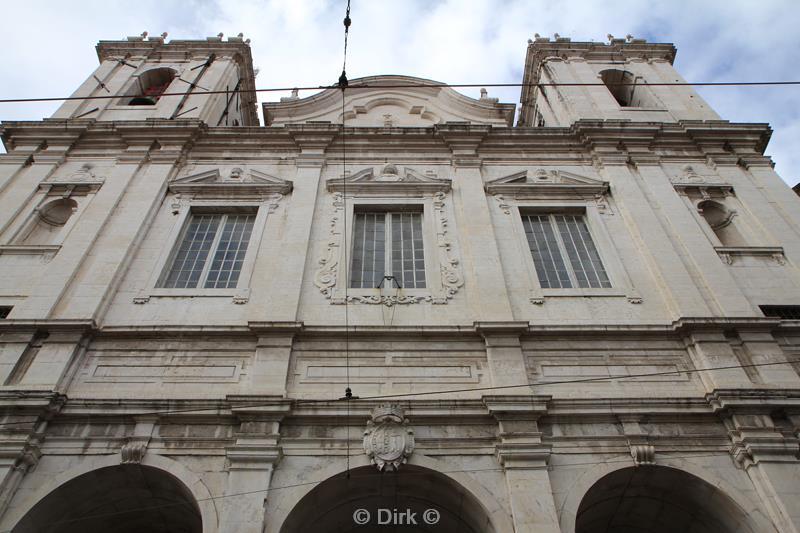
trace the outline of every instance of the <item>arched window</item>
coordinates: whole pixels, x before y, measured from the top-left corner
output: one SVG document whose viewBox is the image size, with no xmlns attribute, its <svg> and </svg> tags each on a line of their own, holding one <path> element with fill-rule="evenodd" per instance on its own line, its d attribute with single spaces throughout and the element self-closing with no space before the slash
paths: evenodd
<svg viewBox="0 0 800 533">
<path fill-rule="evenodd" d="M 137 77 L 128 92 L 129 99 L 126 105 L 155 105 L 160 97 L 167 89 L 175 77 L 175 71 L 170 68 L 164 68 L 150 69 Z"/>
<path fill-rule="evenodd" d="M 723 246 L 747 246 L 745 240 L 737 228 L 733 220 L 736 212 L 728 209 L 720 203 L 712 200 L 707 200 L 698 204 L 698 210 L 714 232 Z"/>
<path fill-rule="evenodd" d="M 74 199 L 68 198 L 63 198 L 46 203 L 39 209 L 22 239 L 22 244 L 31 245 L 48 245 L 55 244 L 59 235 L 70 218 L 77 209 L 78 205 Z"/>
<path fill-rule="evenodd" d="M 658 107 L 658 103 L 646 87 L 637 84 L 640 80 L 630 72 L 616 69 L 609 69 L 601 72 L 600 76 L 603 82 L 621 107 Z"/>
</svg>

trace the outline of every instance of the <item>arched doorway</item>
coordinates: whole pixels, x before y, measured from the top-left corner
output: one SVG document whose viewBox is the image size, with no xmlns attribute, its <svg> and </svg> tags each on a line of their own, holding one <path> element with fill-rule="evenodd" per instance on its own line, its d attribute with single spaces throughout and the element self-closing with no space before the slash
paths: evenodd
<svg viewBox="0 0 800 533">
<path fill-rule="evenodd" d="M 119 533 L 202 533 L 202 519 L 197 503 L 188 488 L 172 475 L 160 469 L 138 464 L 127 464 L 101 468 L 79 476 L 63 484 L 50 493 L 29 510 L 14 528 L 12 533 L 105 533 L 111 531 Z"/>
<path fill-rule="evenodd" d="M 392 531 L 405 533 L 420 532 L 443 533 L 497 533 L 485 508 L 473 495 L 449 477 L 430 469 L 412 465 L 403 465 L 399 471 L 380 472 L 372 465 L 351 470 L 349 474 L 339 474 L 321 483 L 301 499 L 284 521 L 280 533 L 346 533 L 352 531 L 363 533 Z"/>
<path fill-rule="evenodd" d="M 693 475 L 673 468 L 657 466 L 640 466 L 621 469 L 604 476 L 591 487 L 580 503 L 576 521 L 575 533 L 670 533 L 678 531 L 690 531 L 694 533 L 751 533 L 755 531 L 746 512 L 717 488 Z"/>
</svg>

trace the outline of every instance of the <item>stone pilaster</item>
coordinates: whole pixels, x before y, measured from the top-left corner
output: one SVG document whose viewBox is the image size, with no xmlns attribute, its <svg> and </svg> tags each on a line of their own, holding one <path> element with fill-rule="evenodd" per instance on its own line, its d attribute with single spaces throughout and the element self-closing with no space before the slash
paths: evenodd
<svg viewBox="0 0 800 533">
<path fill-rule="evenodd" d="M 539 430 L 537 421 L 546 411 L 550 396 L 512 396 L 486 396 L 482 399 L 487 408 L 499 423 L 499 442 L 496 448 L 496 455 L 504 470 L 511 506 L 515 533 L 560 533 L 557 511 L 554 503 L 548 469 L 550 446 L 542 441 L 542 434 Z"/>
<path fill-rule="evenodd" d="M 281 398 L 260 396 L 228 397 L 232 404 L 232 410 L 240 423 L 234 444 L 226 449 L 228 468 L 228 477 L 224 498 L 220 499 L 220 533 L 261 533 L 273 470 L 281 458 L 280 437 L 280 423 L 290 408 L 290 402 Z"/>
<path fill-rule="evenodd" d="M 718 390 L 706 396 L 709 403 L 722 418 L 727 428 L 732 443 L 731 454 L 736 464 L 747 472 L 769 516 L 781 532 L 796 533 L 800 531 L 800 509 L 797 505 L 797 499 L 800 494 L 797 482 L 800 477 L 800 449 L 796 426 L 794 435 L 788 436 L 775 423 L 772 414 L 777 411 L 800 408 L 800 396 L 797 391 L 773 390 L 742 391 L 738 390 Z"/>
</svg>

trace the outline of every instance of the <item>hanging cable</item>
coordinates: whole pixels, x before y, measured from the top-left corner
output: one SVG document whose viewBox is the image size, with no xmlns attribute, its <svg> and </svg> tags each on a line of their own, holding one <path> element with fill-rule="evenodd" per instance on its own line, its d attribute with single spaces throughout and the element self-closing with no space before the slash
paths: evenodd
<svg viewBox="0 0 800 533">
<path fill-rule="evenodd" d="M 339 79 L 339 85 L 343 90 L 347 85 L 346 69 L 347 51 L 349 29 L 351 25 L 350 12 L 350 0 L 347 0 L 347 4 L 345 18 L 343 19 L 344 31 L 344 43 L 343 60 L 342 73 Z"/>
<path fill-rule="evenodd" d="M 187 505 L 185 501 L 132 508 L 121 511 L 115 511 L 88 515 L 77 518 L 60 520 L 41 525 L 41 527 L 78 522 L 100 518 L 104 518 L 137 512 L 142 512 Z M 196 503 L 228 499 L 260 493 L 266 493 L 312 485 L 319 485 L 336 477 L 341 474 L 337 474 L 324 479 L 271 487 L 264 489 L 258 489 L 229 494 L 219 495 L 196 499 Z M 573 462 L 556 465 L 548 464 L 546 470 L 551 471 L 557 469 L 561 470 L 572 467 L 596 466 L 602 464 L 633 463 L 631 466 L 636 466 L 631 456 L 627 455 L 623 457 L 583 462 Z M 706 452 L 684 455 L 665 452 L 659 455 L 664 461 L 678 459 L 709 458 L 714 451 L 710 450 Z M 486 472 L 506 472 L 504 467 L 454 470 L 437 470 L 436 472 L 442 474 L 462 474 Z M 418 476 L 423 477 L 429 477 L 430 473 L 426 471 L 417 472 L 402 471 L 401 475 L 405 478 Z M 354 473 L 352 478 L 373 478 L 375 473 Z M 549 455 L 583 455 L 579 453 L 554 452 Z M 0 533 L 13 533 L 13 530 L 0 530 Z"/>
<path fill-rule="evenodd" d="M 588 383 L 598 383 L 639 378 L 687 375 L 716 371 L 766 367 L 778 365 L 789 365 L 800 364 L 800 359 L 789 359 L 781 361 L 743 365 L 732 365 L 706 368 L 684 369 L 633 374 L 602 376 L 513 385 L 479 387 L 390 394 L 360 397 L 354 396 L 340 398 L 340 400 L 358 400 L 362 401 L 400 398 L 412 400 L 417 397 L 445 394 L 479 392 L 525 388 L 538 388 L 558 385 Z M 97 416 L 93 418 L 93 422 L 107 421 L 111 422 L 118 421 L 121 416 L 161 416 L 173 414 L 208 412 L 212 411 L 224 411 L 225 407 L 198 407 L 134 413 L 129 413 L 105 417 Z M 310 398 L 292 400 L 298 406 L 314 404 L 332 403 L 331 399 L 317 399 Z M 250 404 L 237 405 L 236 408 L 254 408 L 274 405 L 274 401 L 269 402 L 257 402 Z M 0 429 L 7 427 L 32 424 L 34 420 L 0 423 Z M 67 419 L 72 422 L 80 421 L 80 417 L 74 417 Z M 18 393 L 20 399 L 28 396 L 24 393 Z M 66 416 L 61 420 L 67 420 Z"/>
<path fill-rule="evenodd" d="M 772 86 L 800 86 L 800 80 L 772 81 L 718 82 L 647 82 L 629 83 L 575 82 L 533 83 L 442 83 L 435 82 L 423 83 L 394 83 L 388 84 L 360 83 L 349 86 L 346 76 L 341 76 L 337 85 L 324 85 L 245 89 L 240 90 L 241 94 L 248 93 L 306 91 L 317 91 L 341 88 L 343 84 L 351 89 L 368 89 L 379 88 L 383 89 L 440 87 L 455 88 L 476 88 L 489 87 L 498 88 L 521 87 L 583 87 L 634 86 L 640 87 L 673 86 L 729 87 Z M 69 101 L 115 99 L 120 98 L 120 95 L 109 95 L 53 97 L 15 98 L 0 99 L 0 104 L 9 103 L 24 103 L 58 101 Z M 210 90 L 192 95 L 195 98 L 208 95 L 223 94 L 230 92 L 223 90 Z M 165 92 L 159 96 L 184 96 L 186 92 Z"/>
<path fill-rule="evenodd" d="M 346 134 L 345 130 L 346 124 L 346 97 L 345 93 L 348 83 L 346 72 L 347 48 L 349 29 L 351 24 L 350 13 L 350 0 L 347 0 L 346 14 L 343 20 L 344 30 L 344 48 L 342 72 L 337 83 L 342 95 L 342 112 L 341 116 L 342 128 L 342 154 L 343 211 L 344 261 L 346 278 L 344 282 L 345 343 L 346 383 L 345 395 L 343 399 L 347 402 L 346 411 L 346 477 L 349 483 L 350 470 L 350 400 L 359 398 L 353 396 L 350 384 L 349 351 L 349 311 L 348 292 L 349 282 L 348 241 L 347 218 L 348 214 L 346 205 L 347 199 L 347 167 Z"/>
</svg>

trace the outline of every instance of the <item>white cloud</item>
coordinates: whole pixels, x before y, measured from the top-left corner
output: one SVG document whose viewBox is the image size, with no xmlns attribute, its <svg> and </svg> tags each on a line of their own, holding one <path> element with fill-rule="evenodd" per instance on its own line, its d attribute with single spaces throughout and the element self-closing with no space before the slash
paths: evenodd
<svg viewBox="0 0 800 533">
<path fill-rule="evenodd" d="M 352 0 L 348 69 L 349 78 L 383 73 L 407 74 L 454 83 L 521 82 L 527 40 L 536 32 L 550 34 L 556 32 L 577 40 L 604 40 L 607 32 L 621 37 L 628 33 L 662 42 L 674 42 L 679 49 L 676 68 L 689 81 L 793 79 L 800 59 L 800 38 L 794 27 L 800 18 L 800 4 L 792 1 L 672 1 L 668 2 L 477 0 Z M 341 70 L 344 0 L 317 0 L 171 1 L 141 0 L 135 3 L 119 1 L 52 2 L 32 1 L 5 4 L 0 29 L 7 45 L 0 71 L 0 97 L 69 95 L 93 70 L 96 60 L 92 47 L 100 39 L 117 39 L 147 30 L 156 35 L 167 30 L 172 38 L 187 39 L 242 32 L 252 40 L 254 62 L 261 70 L 258 87 L 316 86 L 335 82 Z M 800 85 L 774 88 L 702 88 L 700 93 L 723 118 L 733 121 L 769 122 L 776 131 L 767 152 L 773 156 L 784 179 L 792 185 L 800 179 L 800 156 L 794 156 L 793 144 L 800 127 Z M 36 120 L 51 113 L 57 104 L 0 105 L 0 120 Z M 519 88 L 489 90 L 504 101 L 518 102 Z M 281 94 L 262 94 L 260 98 L 277 99 Z M 461 91 L 476 97 L 478 88 Z"/>
</svg>

